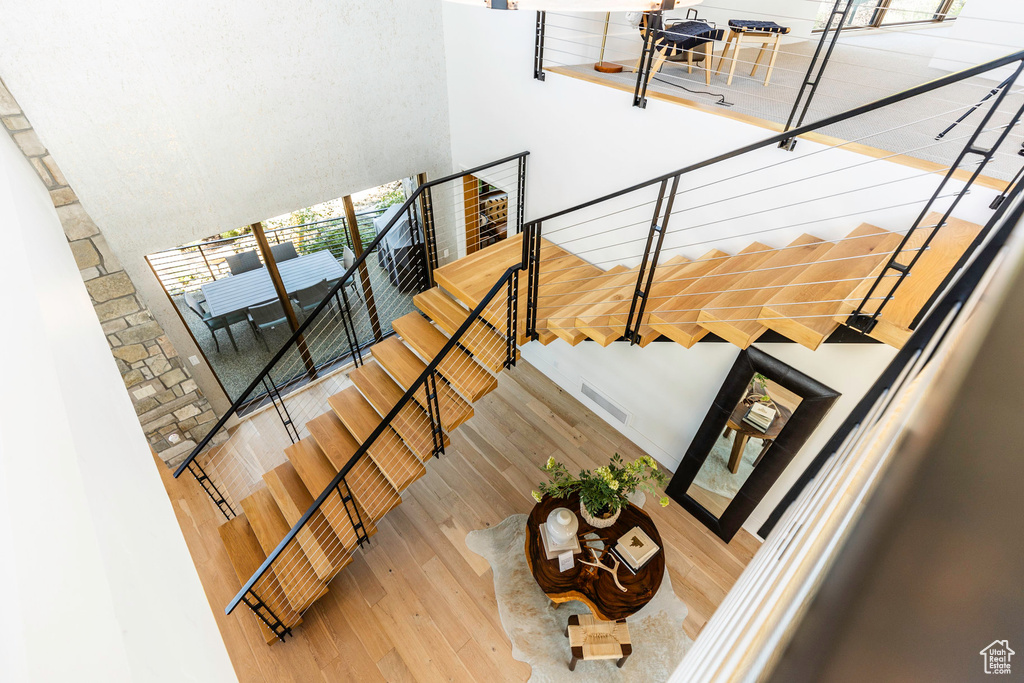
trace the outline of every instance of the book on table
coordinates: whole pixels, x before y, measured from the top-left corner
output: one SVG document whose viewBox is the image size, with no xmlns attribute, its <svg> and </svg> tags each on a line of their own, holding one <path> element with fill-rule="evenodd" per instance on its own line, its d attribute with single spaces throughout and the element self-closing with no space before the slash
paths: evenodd
<svg viewBox="0 0 1024 683">
<path fill-rule="evenodd" d="M 661 549 L 638 525 L 630 530 L 619 539 L 614 548 L 615 553 L 634 573 L 641 568 Z"/>
<path fill-rule="evenodd" d="M 756 403 L 751 406 L 743 417 L 743 421 L 761 432 L 766 432 L 771 426 L 778 412 L 772 407 L 762 403 Z"/>
</svg>

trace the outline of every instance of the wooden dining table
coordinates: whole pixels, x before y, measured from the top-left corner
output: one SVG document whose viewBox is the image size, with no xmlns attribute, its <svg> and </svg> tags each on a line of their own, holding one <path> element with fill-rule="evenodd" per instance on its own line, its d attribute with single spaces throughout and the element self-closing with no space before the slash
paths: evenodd
<svg viewBox="0 0 1024 683">
<path fill-rule="evenodd" d="M 201 285 L 211 317 L 219 317 L 279 298 L 266 266 L 247 272 L 229 276 Z M 340 279 L 346 271 L 329 250 L 325 250 L 278 262 L 277 266 L 287 292 L 292 293 L 325 280 L 330 281 Z"/>
</svg>

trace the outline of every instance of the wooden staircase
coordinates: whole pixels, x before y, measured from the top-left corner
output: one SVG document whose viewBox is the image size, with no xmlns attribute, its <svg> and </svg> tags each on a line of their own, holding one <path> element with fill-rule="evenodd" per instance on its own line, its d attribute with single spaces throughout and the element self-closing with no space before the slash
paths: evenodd
<svg viewBox="0 0 1024 683">
<path fill-rule="evenodd" d="M 265 484 L 241 501 L 242 513 L 221 527 L 220 534 L 241 583 L 248 580 L 400 399 L 508 268 L 522 261 L 522 237 L 517 235 L 434 271 L 436 287 L 413 297 L 418 310 L 391 322 L 397 334 L 371 347 L 369 361 L 349 373 L 353 385 L 328 399 L 327 411 L 305 424 L 310 435 L 284 450 L 288 461 L 262 476 Z M 713 249 L 695 260 L 678 257 L 664 260 L 656 269 L 648 306 L 639 329 L 641 347 L 662 336 L 689 348 L 710 332 L 744 349 L 770 329 L 814 350 L 840 326 L 864 295 L 901 239 L 898 235 L 864 223 L 841 240 L 827 241 L 808 234 L 779 249 L 756 242 L 734 255 Z M 327 592 L 330 580 L 346 567 L 359 543 L 351 519 L 361 519 L 367 536 L 376 532 L 374 523 L 402 502 L 400 493 L 423 475 L 434 448 L 425 389 L 421 388 L 345 477 L 353 498 L 347 503 L 335 490 L 254 589 L 287 628 L 300 624 L 302 612 Z M 573 346 L 588 339 L 606 346 L 624 336 L 638 270 L 619 265 L 606 271 L 545 240 L 541 247 L 537 332 L 543 345 L 560 338 Z M 472 403 L 494 390 L 506 356 L 507 303 L 503 294 L 483 310 L 482 318 L 437 367 L 440 422 L 449 432 L 473 416 Z M 910 336 L 909 326 L 982 228 L 953 218 L 938 233 L 884 311 L 870 336 L 897 347 Z M 525 343 L 526 281 L 519 288 L 518 344 Z M 269 628 L 263 627 L 268 644 L 278 640 Z M 924 230 L 908 246 L 920 245 Z"/>
</svg>

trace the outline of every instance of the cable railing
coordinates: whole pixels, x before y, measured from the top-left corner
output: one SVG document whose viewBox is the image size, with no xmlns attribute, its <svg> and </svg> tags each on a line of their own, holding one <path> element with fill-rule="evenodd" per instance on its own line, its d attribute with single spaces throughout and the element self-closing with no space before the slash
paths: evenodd
<svg viewBox="0 0 1024 683">
<path fill-rule="evenodd" d="M 813 18 L 799 11 L 784 13 L 756 12 L 725 0 L 708 0 L 685 12 L 648 12 L 639 23 L 622 12 L 602 13 L 550 11 L 538 13 L 535 36 L 534 75 L 538 79 L 551 71 L 630 92 L 634 106 L 645 107 L 649 93 L 748 121 L 760 120 L 764 127 L 790 129 L 809 121 L 823 119 L 932 78 L 936 74 L 935 59 L 950 68 L 968 68 L 974 64 L 959 42 L 928 29 L 908 32 L 903 26 L 877 28 L 874 34 L 844 33 L 844 21 L 855 8 L 852 0 L 829 1 L 824 31 L 811 33 Z M 959 80 L 956 93 L 921 93 L 912 104 L 921 120 L 887 136 L 875 136 L 874 144 L 881 150 L 923 145 L 956 120 L 933 114 L 955 108 L 967 99 L 982 99 L 999 81 Z M 742 49 L 735 48 L 743 34 L 733 32 L 729 22 L 735 19 L 770 21 L 782 26 L 786 33 L 745 38 Z M 834 126 L 829 134 L 847 141 L 884 126 L 885 121 L 864 117 Z M 989 165 L 988 175 L 1008 181 L 1018 169 L 1019 161 L 1008 157 Z M 935 154 L 946 149 L 939 146 L 919 158 L 949 164 L 955 157 Z M 1012 51 L 1018 47 L 991 41 L 984 46 Z M 792 135 L 782 142 L 789 149 L 793 142 Z"/>
<path fill-rule="evenodd" d="M 341 277 L 302 309 L 301 301 L 296 302 L 303 320 L 177 469 L 175 478 L 189 470 L 227 520 L 239 515 L 241 501 L 261 487 L 262 476 L 284 462 L 284 449 L 309 435 L 307 422 L 324 412 L 328 398 L 339 390 L 340 372 L 353 365 L 362 366 L 368 349 L 393 334 L 392 321 L 414 311 L 411 294 L 433 287 L 433 269 L 441 264 L 521 231 L 527 153 L 521 153 L 421 184 L 376 234 Z M 368 277 L 373 268 L 367 261 L 370 254 L 377 254 L 388 279 L 386 287 Z"/>
<path fill-rule="evenodd" d="M 567 209 L 529 221 L 525 229 L 529 264 L 526 332 L 535 339 L 552 332 L 575 344 L 581 327 L 602 326 L 637 345 L 658 337 L 650 327 L 656 322 L 664 328 L 725 317 L 733 324 L 762 322 L 773 314 L 736 300 L 737 293 L 758 291 L 779 315 L 812 326 L 815 319 L 836 319 L 867 335 L 894 300 L 900 299 L 918 261 L 931 250 L 933 241 L 962 215 L 974 217 L 986 209 L 968 196 L 998 155 L 1018 156 L 1005 150 L 1024 111 L 1024 101 L 1017 89 L 1024 62 L 1023 51 L 961 71 L 799 127 Z M 893 105 L 936 94 L 945 99 L 950 87 L 997 69 L 1013 70 L 1007 86 L 982 101 L 971 99 L 930 115 L 938 119 L 974 111 L 974 119 L 938 140 L 869 158 L 853 152 L 873 137 L 919 122 L 910 109 Z M 826 144 L 816 141 L 796 156 L 772 150 L 791 140 L 866 116 L 886 117 L 887 125 L 857 139 Z M 980 228 L 907 327 L 912 330 L 988 233 Z M 947 148 L 951 163 L 917 168 L 891 161 L 926 146 Z M 814 298 L 773 298 L 792 283 L 782 275 L 806 268 L 811 275 L 799 282 L 803 293 L 815 288 L 823 293 Z M 574 260 L 541 257 L 541 244 L 553 243 L 578 258 Z M 807 232 L 833 248 L 824 256 L 808 248 Z M 822 313 L 822 303 L 841 310 Z M 555 285 L 540 287 L 541 278 Z"/>
<path fill-rule="evenodd" d="M 518 275 L 524 264 L 518 263 L 508 268 L 406 391 L 346 462 L 339 463 L 338 472 L 226 607 L 224 612 L 229 614 L 241 603 L 246 604 L 276 636 L 283 640 L 304 610 L 319 596 L 323 586 L 369 538 L 374 522 L 399 502 L 402 489 L 422 474 L 424 464 L 418 459 L 408 460 L 406 443 L 392 429 L 402 412 L 426 404 L 432 438 L 432 454 L 438 456 L 444 452 L 446 415 L 438 392 L 472 361 L 461 349 L 474 345 L 471 337 L 494 329 L 483 324 L 488 309 L 505 311 L 506 326 L 498 332 L 506 339 L 503 367 L 515 365 L 519 290 Z M 330 538 L 338 539 L 331 547 L 323 548 Z"/>
</svg>

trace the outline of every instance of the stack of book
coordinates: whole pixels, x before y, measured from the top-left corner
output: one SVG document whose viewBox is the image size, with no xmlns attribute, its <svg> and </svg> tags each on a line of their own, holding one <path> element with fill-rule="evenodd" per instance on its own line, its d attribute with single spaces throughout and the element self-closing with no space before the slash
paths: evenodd
<svg viewBox="0 0 1024 683">
<path fill-rule="evenodd" d="M 777 413 L 776 409 L 764 403 L 754 403 L 748 410 L 742 421 L 765 433 L 770 427 L 775 418 Z"/>
<path fill-rule="evenodd" d="M 660 548 L 639 526 L 633 528 L 619 539 L 612 551 L 629 570 L 634 574 L 656 555 Z"/>
</svg>

